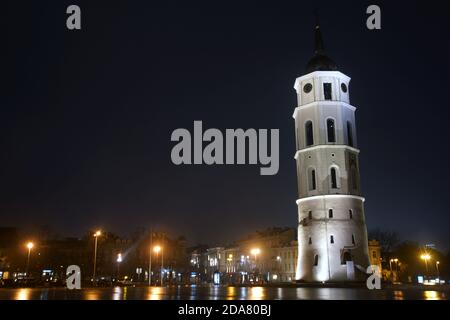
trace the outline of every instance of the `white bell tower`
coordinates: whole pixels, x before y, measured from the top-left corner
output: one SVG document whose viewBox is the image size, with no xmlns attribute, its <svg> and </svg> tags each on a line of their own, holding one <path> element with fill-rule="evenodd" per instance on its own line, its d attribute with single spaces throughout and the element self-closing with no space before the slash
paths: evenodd
<svg viewBox="0 0 450 320">
<path fill-rule="evenodd" d="M 297 93 L 298 105 L 294 112 L 296 139 L 296 150 L 295 157 L 297 165 L 298 189 L 298 259 L 296 277 L 298 281 L 315 282 L 327 282 L 360 281 L 366 278 L 365 271 L 369 263 L 367 233 L 364 212 L 364 199 L 361 195 L 357 141 L 356 137 L 355 114 L 356 108 L 349 103 L 349 77 L 338 71 L 335 63 L 325 55 L 320 28 L 318 23 L 315 28 L 315 53 L 307 66 L 307 74 L 296 79 L 294 87 Z"/>
</svg>

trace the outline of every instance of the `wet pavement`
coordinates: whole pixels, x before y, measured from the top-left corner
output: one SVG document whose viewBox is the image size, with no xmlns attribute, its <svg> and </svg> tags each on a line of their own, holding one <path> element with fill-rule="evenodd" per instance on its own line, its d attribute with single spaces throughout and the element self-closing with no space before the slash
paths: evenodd
<svg viewBox="0 0 450 320">
<path fill-rule="evenodd" d="M 448 286 L 439 288 L 433 287 L 388 288 L 379 290 L 369 290 L 365 288 L 318 288 L 304 287 L 300 288 L 290 287 L 243 287 L 221 286 L 194 286 L 148 287 L 119 287 L 97 288 L 87 288 L 79 290 L 69 290 L 65 288 L 6 288 L 0 289 L 0 300 L 374 300 L 448 300 L 450 296 L 450 290 Z"/>
</svg>

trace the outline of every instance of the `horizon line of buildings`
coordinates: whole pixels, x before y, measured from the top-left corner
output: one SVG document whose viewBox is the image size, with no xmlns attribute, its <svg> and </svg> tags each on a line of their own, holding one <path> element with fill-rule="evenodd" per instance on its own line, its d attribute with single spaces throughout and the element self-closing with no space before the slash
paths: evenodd
<svg viewBox="0 0 450 320">
<path fill-rule="evenodd" d="M 184 237 L 170 238 L 166 233 L 145 231 L 131 239 L 123 239 L 105 231 L 99 239 L 96 262 L 96 280 L 112 281 L 125 280 L 137 282 L 148 282 L 150 270 L 152 284 L 161 283 L 161 277 L 164 284 L 187 283 L 245 284 L 291 282 L 295 281 L 298 255 L 298 246 L 296 228 L 269 228 L 263 231 L 257 231 L 227 246 L 211 247 L 204 245 L 189 247 Z M 91 281 L 93 273 L 94 249 L 94 237 L 87 236 L 80 238 L 50 239 L 38 241 L 30 255 L 29 266 L 27 266 L 27 250 L 16 228 L 0 228 L 0 279 L 29 277 L 29 275 L 49 283 L 59 283 L 65 280 L 65 268 L 73 264 L 81 266 L 83 281 Z M 380 265 L 380 248 L 377 242 L 372 242 L 371 253 L 375 263 Z M 151 249 L 155 244 L 162 248 L 161 253 L 155 253 Z"/>
</svg>

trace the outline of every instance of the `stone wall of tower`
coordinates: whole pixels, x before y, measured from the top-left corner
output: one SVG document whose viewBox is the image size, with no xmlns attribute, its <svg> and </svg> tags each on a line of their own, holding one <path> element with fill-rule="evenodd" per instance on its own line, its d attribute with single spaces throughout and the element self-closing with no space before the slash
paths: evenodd
<svg viewBox="0 0 450 320">
<path fill-rule="evenodd" d="M 298 184 L 298 213 L 299 217 L 298 234 L 299 249 L 296 279 L 310 282 L 322 281 L 348 281 L 361 280 L 365 277 L 364 272 L 369 263 L 367 243 L 367 234 L 364 213 L 364 200 L 361 196 L 357 142 L 356 139 L 355 108 L 349 104 L 349 86 L 350 78 L 337 71 L 317 71 L 298 78 L 295 83 L 298 99 L 298 105 L 294 113 L 296 136 L 296 153 Z"/>
<path fill-rule="evenodd" d="M 369 264 L 367 243 L 367 235 L 365 223 L 363 200 L 361 197 L 335 196 L 304 198 L 298 202 L 299 223 L 298 230 L 298 240 L 299 246 L 297 279 L 309 282 L 363 280 L 365 277 L 362 271 L 366 269 Z M 353 280 L 347 276 L 347 266 L 344 259 L 349 253 L 356 267 Z M 333 217 L 329 218 L 329 209 L 333 210 Z M 316 265 L 315 258 L 317 254 L 318 260 Z M 350 209 L 352 213 L 350 218 Z"/>
</svg>

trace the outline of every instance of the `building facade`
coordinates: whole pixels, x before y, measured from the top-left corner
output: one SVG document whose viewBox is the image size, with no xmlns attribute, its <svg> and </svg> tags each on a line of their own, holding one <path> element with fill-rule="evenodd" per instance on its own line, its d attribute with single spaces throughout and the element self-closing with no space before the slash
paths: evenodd
<svg viewBox="0 0 450 320">
<path fill-rule="evenodd" d="M 296 280 L 314 282 L 355 281 L 364 279 L 366 269 L 369 264 L 367 233 L 364 212 L 364 199 L 361 194 L 357 141 L 356 136 L 355 113 L 356 108 L 350 104 L 349 91 L 350 78 L 337 70 L 336 65 L 324 52 L 320 26 L 315 27 L 315 52 L 307 67 L 306 74 L 296 79 L 294 87 L 297 93 L 298 103 L 293 115 L 295 120 L 296 150 L 295 157 L 297 165 L 298 189 L 298 260 L 296 274 Z"/>
<path fill-rule="evenodd" d="M 373 239 L 368 241 L 368 245 L 369 253 L 370 264 L 373 265 L 378 266 L 381 275 L 382 271 L 382 266 L 381 249 L 379 241 Z"/>
<path fill-rule="evenodd" d="M 191 283 L 200 283 L 205 282 L 227 284 L 248 284 L 278 282 L 290 282 L 294 281 L 297 261 L 298 249 L 296 238 L 296 230 L 292 228 L 269 228 L 269 229 L 251 234 L 227 247 L 220 247 L 206 248 L 203 250 L 196 249 L 191 252 L 190 259 L 192 273 L 191 274 Z"/>
</svg>

